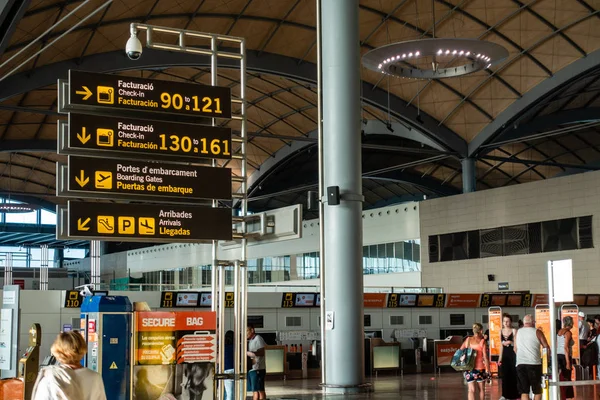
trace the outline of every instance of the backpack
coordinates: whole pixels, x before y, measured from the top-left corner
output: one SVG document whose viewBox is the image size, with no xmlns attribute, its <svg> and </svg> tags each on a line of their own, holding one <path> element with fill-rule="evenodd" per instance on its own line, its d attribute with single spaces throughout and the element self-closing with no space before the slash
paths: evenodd
<svg viewBox="0 0 600 400">
<path fill-rule="evenodd" d="M 70 368 L 63 366 L 49 366 L 42 369 L 39 373 L 33 391 L 32 400 L 80 400 L 86 397 L 81 387 L 75 379 L 75 372 Z"/>
</svg>

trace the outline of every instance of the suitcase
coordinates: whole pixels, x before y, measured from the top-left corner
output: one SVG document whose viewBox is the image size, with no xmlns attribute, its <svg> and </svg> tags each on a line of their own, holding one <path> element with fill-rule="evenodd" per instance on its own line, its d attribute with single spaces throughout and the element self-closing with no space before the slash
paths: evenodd
<svg viewBox="0 0 600 400">
<path fill-rule="evenodd" d="M 0 400 L 23 400 L 24 394 L 24 383 L 20 379 L 12 378 L 0 380 Z"/>
</svg>

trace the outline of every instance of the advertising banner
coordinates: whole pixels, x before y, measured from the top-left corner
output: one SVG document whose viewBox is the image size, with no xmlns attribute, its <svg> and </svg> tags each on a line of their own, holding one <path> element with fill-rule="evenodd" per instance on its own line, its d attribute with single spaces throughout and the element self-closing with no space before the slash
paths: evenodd
<svg viewBox="0 0 600 400">
<path fill-rule="evenodd" d="M 502 349 L 501 339 L 502 319 L 502 309 L 499 307 L 490 307 L 488 311 L 489 338 L 490 354 L 493 356 L 499 356 Z"/>
<path fill-rule="evenodd" d="M 453 356 L 457 350 L 461 348 L 461 343 L 455 344 L 457 343 L 451 343 L 447 344 L 443 343 L 435 343 L 436 351 L 437 367 L 444 366 L 450 366 Z"/>
<path fill-rule="evenodd" d="M 563 305 L 561 308 L 561 327 L 562 325 L 562 319 L 567 316 L 570 316 L 573 320 L 573 327 L 571 328 L 572 338 L 574 342 L 572 349 L 572 358 L 580 359 L 579 337 L 578 322 L 579 321 L 578 316 L 579 308 L 575 305 Z"/>
<path fill-rule="evenodd" d="M 205 312 L 184 311 L 180 312 L 135 312 L 136 324 L 134 358 L 133 389 L 133 400 L 156 400 L 160 399 L 195 400 L 213 399 L 213 379 L 216 354 L 216 312 Z"/>
<path fill-rule="evenodd" d="M 541 330 L 549 343 L 550 343 L 550 314 L 549 309 L 547 305 L 538 305 L 535 309 L 535 327 Z"/>
</svg>

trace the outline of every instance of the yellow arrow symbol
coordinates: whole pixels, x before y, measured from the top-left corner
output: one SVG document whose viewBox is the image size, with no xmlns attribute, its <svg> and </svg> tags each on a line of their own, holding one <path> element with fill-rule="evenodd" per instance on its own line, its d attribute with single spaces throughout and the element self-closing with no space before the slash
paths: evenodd
<svg viewBox="0 0 600 400">
<path fill-rule="evenodd" d="M 75 177 L 75 181 L 82 187 L 84 187 L 89 181 L 89 177 L 85 177 L 84 171 L 82 170 L 80 170 L 80 175 L 79 177 Z"/>
<path fill-rule="evenodd" d="M 87 231 L 91 228 L 90 227 L 86 225 L 89 223 L 91 219 L 89 217 L 82 222 L 82 220 L 80 217 L 78 220 L 78 230 L 81 231 Z"/>
<path fill-rule="evenodd" d="M 82 127 L 82 132 L 81 134 L 77 133 L 77 137 L 80 141 L 83 144 L 87 143 L 87 142 L 91 137 L 91 135 L 88 135 L 86 132 L 86 128 L 84 127 Z"/>
<path fill-rule="evenodd" d="M 82 86 L 83 90 L 77 91 L 74 93 L 84 96 L 82 100 L 86 100 L 92 96 L 93 92 L 86 86 Z"/>
</svg>

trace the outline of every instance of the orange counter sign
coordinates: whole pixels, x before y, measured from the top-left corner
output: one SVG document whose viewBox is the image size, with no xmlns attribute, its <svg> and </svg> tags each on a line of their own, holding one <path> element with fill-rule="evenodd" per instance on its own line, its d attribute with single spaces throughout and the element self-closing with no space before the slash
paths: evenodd
<svg viewBox="0 0 600 400">
<path fill-rule="evenodd" d="M 446 308 L 478 308 L 480 303 L 480 294 L 468 293 L 470 294 L 448 294 L 447 299 Z"/>
<path fill-rule="evenodd" d="M 541 330 L 549 343 L 550 343 L 550 314 L 548 306 L 539 306 L 535 308 L 535 327 Z"/>
<path fill-rule="evenodd" d="M 386 301 L 387 293 L 364 293 L 363 296 L 364 308 L 386 308 Z"/>
<path fill-rule="evenodd" d="M 502 316 L 502 309 L 498 307 L 493 307 L 488 310 L 489 334 L 490 354 L 499 356 L 502 346 L 501 342 Z"/>
<path fill-rule="evenodd" d="M 453 356 L 457 350 L 461 348 L 461 343 L 456 344 L 456 343 L 449 344 L 443 343 L 435 343 L 436 351 L 436 358 L 438 367 L 443 366 L 450 366 Z"/>
</svg>

